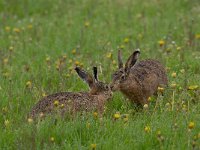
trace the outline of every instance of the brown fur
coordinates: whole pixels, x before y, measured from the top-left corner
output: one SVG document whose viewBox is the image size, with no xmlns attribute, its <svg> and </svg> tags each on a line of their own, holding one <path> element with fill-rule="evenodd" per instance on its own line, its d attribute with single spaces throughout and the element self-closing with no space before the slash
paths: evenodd
<svg viewBox="0 0 200 150">
<path fill-rule="evenodd" d="M 104 110 L 104 106 L 107 100 L 111 98 L 112 97 L 112 93 L 108 85 L 99 81 L 98 81 L 79 68 L 79 72 L 77 72 L 81 78 L 85 80 L 88 84 L 90 87 L 90 92 L 62 92 L 53 94 L 45 97 L 38 102 L 32 109 L 30 113 L 29 117 L 34 118 L 38 116 L 40 114 L 45 114 L 43 115 L 51 114 L 55 112 L 60 112 L 63 116 L 66 112 L 67 113 L 73 114 L 79 111 L 84 111 L 88 112 L 89 111 L 96 110 L 101 114 L 102 114 Z M 58 105 L 55 105 L 55 101 L 58 101 Z"/>
<path fill-rule="evenodd" d="M 163 66 L 159 61 L 151 59 L 143 60 L 136 63 L 138 56 L 136 56 L 136 54 L 138 55 L 139 51 L 135 51 L 129 58 L 126 64 L 125 68 L 119 68 L 119 70 L 115 72 L 113 76 L 113 80 L 111 84 L 112 91 L 119 90 L 132 101 L 136 103 L 136 104 L 143 105 L 148 103 L 148 97 L 149 97 L 156 93 L 159 86 L 161 87 L 167 85 L 167 81 L 168 83 L 166 72 Z"/>
</svg>

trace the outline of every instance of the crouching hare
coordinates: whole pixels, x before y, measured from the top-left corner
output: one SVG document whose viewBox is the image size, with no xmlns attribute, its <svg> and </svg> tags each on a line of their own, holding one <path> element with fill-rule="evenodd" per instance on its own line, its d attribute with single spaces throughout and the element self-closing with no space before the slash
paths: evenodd
<svg viewBox="0 0 200 150">
<path fill-rule="evenodd" d="M 159 61 L 151 59 L 148 59 L 137 62 L 140 52 L 139 50 L 134 51 L 133 53 L 128 59 L 124 68 L 121 56 L 121 52 L 119 49 L 118 54 L 118 69 L 112 76 L 112 82 L 110 86 L 113 92 L 114 91 L 119 90 L 132 101 L 137 104 L 143 106 L 143 105 L 148 103 L 148 98 L 154 94 L 156 94 L 158 87 L 166 86 L 168 81 L 165 69 L 161 63 Z"/>
<path fill-rule="evenodd" d="M 29 116 L 32 118 L 36 118 L 37 116 L 42 114 L 43 115 L 50 114 L 56 111 L 59 111 L 63 116 L 66 112 L 72 114 L 73 114 L 79 111 L 89 111 L 96 110 L 101 114 L 102 114 L 104 110 L 104 106 L 107 100 L 111 99 L 112 95 L 112 92 L 108 84 L 98 81 L 97 74 L 97 68 L 93 66 L 93 73 L 94 75 L 92 76 L 77 66 L 75 69 L 80 78 L 81 78 L 88 84 L 90 88 L 90 92 L 62 92 L 53 94 L 45 97 L 38 102 L 32 109 Z"/>
</svg>

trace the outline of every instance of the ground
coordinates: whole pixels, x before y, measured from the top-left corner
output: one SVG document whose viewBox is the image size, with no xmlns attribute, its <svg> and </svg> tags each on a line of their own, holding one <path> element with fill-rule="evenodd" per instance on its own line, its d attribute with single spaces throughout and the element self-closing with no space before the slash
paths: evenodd
<svg viewBox="0 0 200 150">
<path fill-rule="evenodd" d="M 12 1 L 0 0 L 0 102 L 0 149 L 121 149 L 200 149 L 200 122 L 199 118 L 200 112 L 199 91 L 200 65 L 200 4 L 198 0 L 142 0 L 98 0 L 65 0 L 42 0 L 34 1 L 28 0 Z M 100 78 L 98 79 L 110 83 L 112 73 L 117 69 L 117 51 L 121 47 L 124 63 L 135 48 L 140 48 L 141 52 L 140 59 L 154 58 L 160 61 L 166 68 L 169 80 L 169 87 L 159 90 L 158 96 L 149 98 L 150 103 L 141 110 L 137 110 L 120 92 L 115 92 L 111 101 L 106 104 L 104 115 L 101 119 L 98 113 L 92 112 L 74 117 L 61 118 L 57 116 L 52 116 L 36 123 L 30 118 L 26 118 L 29 111 L 43 96 L 61 91 L 88 91 L 88 86 L 81 80 L 73 70 L 75 65 L 81 66 L 89 72 L 92 72 L 92 66 L 98 66 Z"/>
</svg>

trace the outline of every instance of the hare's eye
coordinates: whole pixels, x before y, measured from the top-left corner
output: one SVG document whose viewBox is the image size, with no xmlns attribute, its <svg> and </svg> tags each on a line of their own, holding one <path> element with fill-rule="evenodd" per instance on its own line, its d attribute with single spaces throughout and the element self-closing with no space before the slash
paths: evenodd
<svg viewBox="0 0 200 150">
<path fill-rule="evenodd" d="M 125 79 L 125 75 L 122 75 L 121 78 L 123 81 Z"/>
<path fill-rule="evenodd" d="M 106 84 L 105 89 L 108 90 L 109 88 L 108 84 L 107 86 Z"/>
</svg>

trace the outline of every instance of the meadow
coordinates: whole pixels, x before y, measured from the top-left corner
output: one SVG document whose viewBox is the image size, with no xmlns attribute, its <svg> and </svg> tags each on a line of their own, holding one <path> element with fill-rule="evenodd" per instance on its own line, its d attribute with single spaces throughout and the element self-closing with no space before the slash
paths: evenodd
<svg viewBox="0 0 200 150">
<path fill-rule="evenodd" d="M 200 4 L 199 0 L 98 0 L 76 0 L 40 0 L 36 1 L 30 0 L 0 0 L 0 149 L 74 149 L 101 149 L 105 150 L 114 149 L 126 150 L 135 149 L 200 149 L 200 81 Z M 27 118 L 27 114 L 37 101 L 46 95 L 62 91 L 88 91 L 88 86 L 77 75 L 74 70 L 74 66 L 78 65 L 92 73 L 92 66 L 97 66 L 100 71 L 99 76 L 100 80 L 110 83 L 112 74 L 117 68 L 117 50 L 122 49 L 124 63 L 135 48 L 140 48 L 141 52 L 140 59 L 152 58 L 160 61 L 166 68 L 169 81 L 168 87 L 157 92 L 164 92 L 156 97 L 150 97 L 148 106 L 139 111 L 119 92 L 115 92 L 112 99 L 106 105 L 104 115 L 101 119 L 98 114 L 94 112 L 64 119 L 58 116 L 49 117 L 36 123 L 31 118 Z"/>
</svg>

